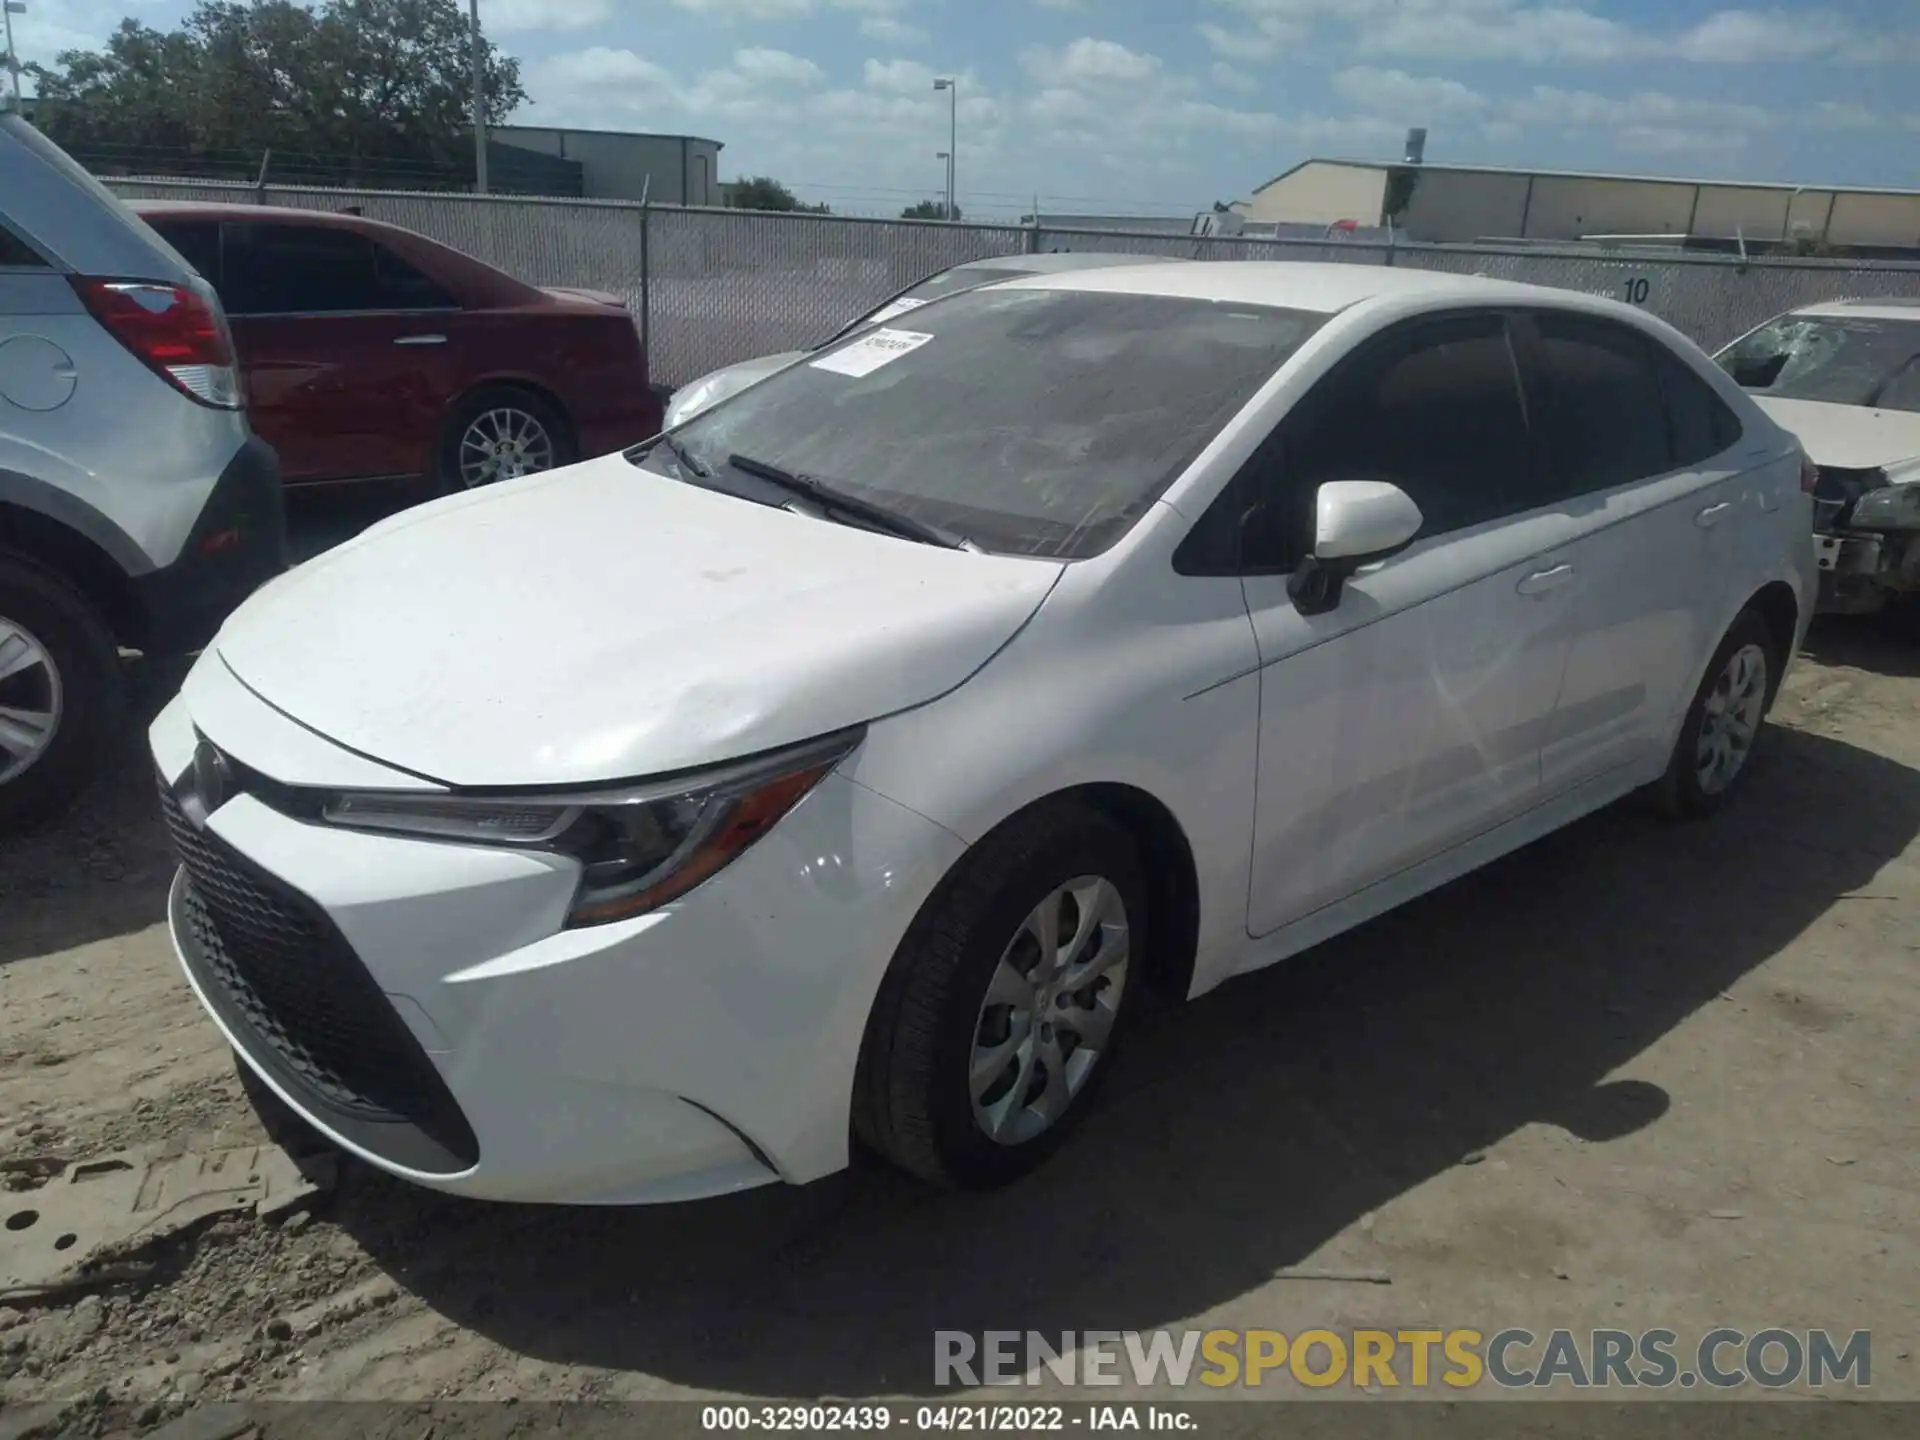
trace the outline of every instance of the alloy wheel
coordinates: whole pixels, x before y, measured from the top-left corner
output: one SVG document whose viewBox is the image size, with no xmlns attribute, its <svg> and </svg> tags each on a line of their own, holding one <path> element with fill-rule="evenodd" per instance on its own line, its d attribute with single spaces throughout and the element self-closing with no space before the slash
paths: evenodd
<svg viewBox="0 0 1920 1440">
<path fill-rule="evenodd" d="M 23 626 L 0 615 L 0 785 L 15 780 L 46 752 L 59 728 L 63 712 L 63 690 L 59 672 L 45 646 Z"/>
<path fill-rule="evenodd" d="M 556 464 L 556 445 L 545 425 L 534 415 L 514 407 L 499 407 L 486 410 L 474 418 L 461 438 L 458 463 L 462 485 L 469 489 L 548 470 Z"/>
<path fill-rule="evenodd" d="M 1764 717 L 1768 683 L 1768 660 L 1764 648 L 1750 642 L 1732 653 L 1707 695 L 1696 748 L 1696 771 L 1701 792 L 1708 795 L 1721 794 L 1732 784 L 1746 762 Z"/>
<path fill-rule="evenodd" d="M 983 1134 L 1000 1145 L 1020 1145 L 1053 1128 L 1065 1115 L 1107 1051 L 1126 986 L 1130 948 L 1128 917 L 1119 889 L 1103 877 L 1088 874 L 1056 887 L 1029 913 L 1007 945 L 991 977 L 975 1025 L 969 1076 L 974 1118 Z"/>
</svg>

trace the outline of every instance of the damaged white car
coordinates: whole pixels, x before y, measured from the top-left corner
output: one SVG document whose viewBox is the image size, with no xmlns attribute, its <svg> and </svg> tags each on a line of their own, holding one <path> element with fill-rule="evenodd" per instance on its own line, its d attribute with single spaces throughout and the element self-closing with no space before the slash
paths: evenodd
<svg viewBox="0 0 1920 1440">
<path fill-rule="evenodd" d="M 1818 469 L 1814 516 L 1821 585 L 1821 610 L 1861 614 L 1883 608 L 1892 596 L 1920 593 L 1920 299 L 1838 301 L 1807 307 L 1773 319 L 1722 350 L 1715 359 L 1778 422 L 1796 434 Z"/>
</svg>

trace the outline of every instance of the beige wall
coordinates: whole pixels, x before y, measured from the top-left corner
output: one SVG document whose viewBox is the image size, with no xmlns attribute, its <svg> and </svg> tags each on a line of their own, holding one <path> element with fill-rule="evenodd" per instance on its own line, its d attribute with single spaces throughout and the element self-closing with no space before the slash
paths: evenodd
<svg viewBox="0 0 1920 1440">
<path fill-rule="evenodd" d="M 597 133 L 548 128 L 502 127 L 495 136 L 503 142 L 581 163 L 587 198 L 638 200 L 644 198 L 665 204 L 721 205 L 718 143 L 681 137 Z"/>
<path fill-rule="evenodd" d="M 1889 246 L 1912 246 L 1920 244 L 1920 196 L 1895 196 L 1851 195 L 1843 193 L 1837 196 L 1828 238 L 1832 243 Z M 1815 220 L 1815 232 L 1821 222 Z"/>
<path fill-rule="evenodd" d="M 1693 205 L 1695 186 L 1664 182 L 1541 176 L 1535 179 L 1526 232 L 1530 238 L 1570 239 L 1599 234 L 1684 234 Z"/>
<path fill-rule="evenodd" d="M 1702 186 L 1700 190 L 1692 233 L 1703 236 L 1729 239 L 1740 237 L 1748 241 L 1777 240 L 1785 233 L 1788 222 L 1788 203 L 1792 192 L 1772 189 Z M 1824 217 L 1824 200 L 1819 211 Z"/>
<path fill-rule="evenodd" d="M 1243 212 L 1250 221 L 1323 224 L 1350 219 L 1367 226 L 1379 225 L 1386 175 L 1385 169 L 1312 162 L 1268 185 L 1253 195 Z"/>
<path fill-rule="evenodd" d="M 1521 236 L 1529 176 L 1523 175 L 1492 174 L 1422 170 L 1406 212 L 1395 223 L 1405 237 L 1418 241 L 1462 243 L 1487 238 L 1512 238 Z"/>
</svg>

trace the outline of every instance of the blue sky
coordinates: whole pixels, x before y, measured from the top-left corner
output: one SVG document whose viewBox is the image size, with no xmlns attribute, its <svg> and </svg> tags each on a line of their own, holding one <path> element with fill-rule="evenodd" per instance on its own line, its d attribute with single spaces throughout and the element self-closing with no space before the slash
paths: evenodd
<svg viewBox="0 0 1920 1440">
<path fill-rule="evenodd" d="M 1832 0 L 1736 10 L 1717 0 L 480 0 L 483 24 L 523 65 L 528 122 L 700 134 L 725 142 L 721 175 L 769 173 L 846 213 L 890 213 L 941 188 L 948 100 L 931 89 L 935 75 L 959 75 L 959 199 L 969 215 L 1010 216 L 1031 209 L 1179 215 L 1238 197 L 1309 155 L 1393 157 L 1409 124 L 1429 127 L 1429 160 L 1920 188 L 1920 0 Z M 186 11 L 180 0 L 34 0 L 16 28 L 24 59 L 45 59 L 63 45 L 97 43 L 123 13 L 163 26 Z"/>
</svg>

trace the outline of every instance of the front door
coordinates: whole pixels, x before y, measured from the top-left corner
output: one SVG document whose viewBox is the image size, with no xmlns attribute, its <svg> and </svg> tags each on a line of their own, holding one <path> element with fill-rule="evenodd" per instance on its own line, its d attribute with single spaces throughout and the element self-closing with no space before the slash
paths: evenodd
<svg viewBox="0 0 1920 1440">
<path fill-rule="evenodd" d="M 1526 809 L 1537 798 L 1542 729 L 1555 707 L 1569 635 L 1569 597 L 1557 551 L 1571 533 L 1565 516 L 1535 504 L 1528 428 L 1505 317 L 1475 312 L 1391 330 L 1325 379 L 1290 415 L 1255 464 L 1270 469 L 1260 488 L 1290 516 L 1291 554 L 1252 558 L 1243 585 L 1263 668 L 1249 932 L 1264 935 L 1485 831 Z M 1411 548 L 1349 579 L 1336 609 L 1302 616 L 1286 593 L 1285 573 L 1309 544 L 1312 497 L 1323 482 L 1345 479 L 1387 480 L 1399 486 L 1420 506 L 1427 522 Z"/>
</svg>

